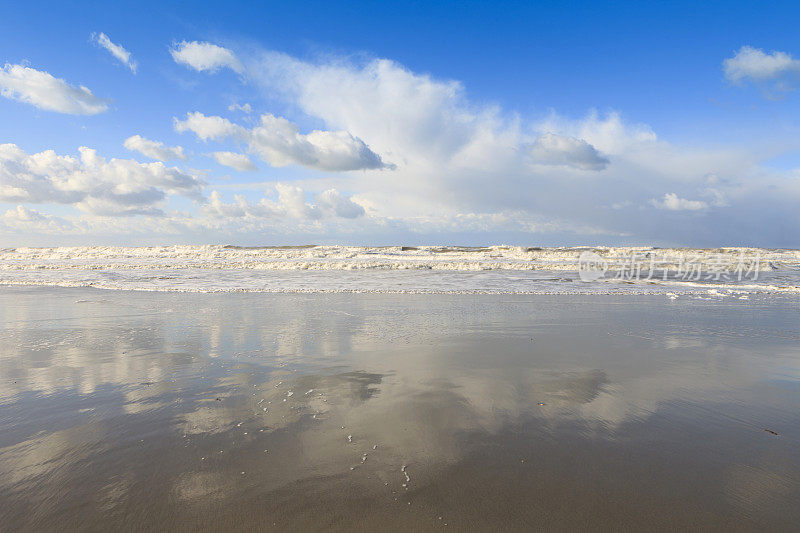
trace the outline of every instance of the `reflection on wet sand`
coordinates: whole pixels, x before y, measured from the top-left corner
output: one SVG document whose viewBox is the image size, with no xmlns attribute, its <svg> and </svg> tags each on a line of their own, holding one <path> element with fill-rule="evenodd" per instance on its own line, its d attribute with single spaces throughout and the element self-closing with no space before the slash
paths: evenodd
<svg viewBox="0 0 800 533">
<path fill-rule="evenodd" d="M 733 301 L 669 300 L 662 296 L 348 295 L 112 293 L 82 289 L 3 289 L 0 293 L 0 319 L 0 519 L 8 528 L 213 529 L 240 527 L 361 530 L 442 527 L 499 529 L 605 527 L 665 529 L 684 526 L 744 529 L 789 526 L 800 517 L 793 503 L 800 495 L 800 464 L 797 459 L 800 356 L 796 299 Z"/>
</svg>

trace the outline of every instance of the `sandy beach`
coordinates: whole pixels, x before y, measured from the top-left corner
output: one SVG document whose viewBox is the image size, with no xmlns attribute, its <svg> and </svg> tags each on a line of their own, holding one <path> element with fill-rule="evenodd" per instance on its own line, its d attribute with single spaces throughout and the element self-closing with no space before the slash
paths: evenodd
<svg viewBox="0 0 800 533">
<path fill-rule="evenodd" d="M 752 295 L 748 297 L 638 295 L 292 294 L 241 293 L 206 294 L 115 291 L 81 288 L 5 287 L 0 290 L 0 520 L 4 530 L 216 530 L 233 528 L 299 531 L 599 529 L 668 530 L 679 528 L 730 530 L 791 529 L 800 519 L 800 463 L 797 459 L 800 356 L 799 302 L 797 295 Z"/>
</svg>

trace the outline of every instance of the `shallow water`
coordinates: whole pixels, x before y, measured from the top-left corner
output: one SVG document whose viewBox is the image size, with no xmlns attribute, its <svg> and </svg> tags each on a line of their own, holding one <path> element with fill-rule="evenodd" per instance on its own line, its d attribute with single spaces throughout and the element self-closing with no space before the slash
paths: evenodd
<svg viewBox="0 0 800 533">
<path fill-rule="evenodd" d="M 580 527 L 630 529 L 792 529 L 800 519 L 800 413 L 800 298 L 792 295 L 750 295 L 748 300 L 721 296 L 601 295 L 223 294 L 155 293 L 68 288 L 0 287 L 0 522 L 7 530 L 165 530 L 252 528 L 291 530 L 573 529 Z"/>
</svg>

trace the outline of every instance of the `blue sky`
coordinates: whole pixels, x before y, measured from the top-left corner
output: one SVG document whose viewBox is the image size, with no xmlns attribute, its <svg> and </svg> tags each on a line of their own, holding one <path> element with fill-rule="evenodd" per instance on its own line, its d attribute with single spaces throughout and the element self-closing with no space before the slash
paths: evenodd
<svg viewBox="0 0 800 533">
<path fill-rule="evenodd" d="M 0 144 L 11 145 L 0 156 L 0 237 L 9 244 L 143 244 L 161 242 L 264 244 L 299 242 L 385 243 L 446 243 L 726 245 L 799 246 L 800 139 L 795 117 L 798 111 L 797 5 L 748 3 L 413 3 L 390 6 L 379 3 L 171 3 L 84 3 L 78 6 L 31 2 L 1 6 L 0 63 L 6 66 L 0 82 Z M 88 111 L 54 98 L 54 90 L 82 87 L 92 92 Z M 136 72 L 99 43 L 100 33 L 132 55 Z M 34 91 L 43 74 L 64 82 L 42 95 Z M 149 141 L 181 151 L 178 158 L 140 148 Z M 231 131 L 208 136 L 211 116 L 225 121 Z M 104 164 L 80 159 L 79 146 L 94 150 Z M 215 161 L 214 152 L 237 158 L 238 170 Z M 45 163 L 34 155 L 49 150 L 62 160 Z M 189 112 L 200 114 L 205 122 L 187 122 Z"/>
</svg>

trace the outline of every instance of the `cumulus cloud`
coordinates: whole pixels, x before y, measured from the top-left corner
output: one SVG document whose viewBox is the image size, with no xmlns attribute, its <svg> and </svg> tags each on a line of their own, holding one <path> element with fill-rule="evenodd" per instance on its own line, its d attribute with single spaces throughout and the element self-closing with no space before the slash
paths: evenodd
<svg viewBox="0 0 800 533">
<path fill-rule="evenodd" d="M 794 58 L 788 53 L 780 51 L 769 52 L 749 46 L 742 46 L 733 57 L 723 60 L 723 70 L 726 78 L 733 83 L 740 84 L 747 82 L 754 84 L 761 89 L 766 97 L 774 98 L 793 90 L 800 84 L 800 60 Z"/>
<path fill-rule="evenodd" d="M 563 236 L 567 228 L 599 229 L 616 241 L 619 235 L 662 243 L 666 241 L 714 245 L 721 238 L 717 228 L 723 227 L 741 243 L 758 235 L 737 213 L 757 213 L 767 205 L 775 206 L 771 213 L 789 223 L 792 202 L 800 200 L 800 190 L 790 178 L 761 167 L 756 151 L 748 148 L 675 144 L 659 138 L 649 125 L 627 123 L 618 112 L 590 112 L 576 119 L 555 114 L 533 121 L 499 107 L 471 102 L 460 83 L 413 72 L 391 60 L 338 58 L 308 61 L 267 50 L 246 60 L 248 81 L 273 98 L 283 100 L 332 130 L 345 130 L 398 167 L 391 173 L 370 171 L 349 177 L 348 187 L 371 216 L 395 220 L 444 220 L 460 213 L 483 213 L 489 222 L 492 213 L 522 213 L 518 219 L 538 221 L 535 227 L 548 227 L 546 220 L 559 220 L 553 228 Z M 711 223 L 700 228 L 688 217 L 663 224 L 662 215 L 647 209 L 614 209 L 610 206 L 641 205 L 656 197 L 661 206 L 699 209 L 701 201 L 711 207 L 722 201 L 711 197 L 684 201 L 663 198 L 665 190 L 694 190 L 703 195 L 709 173 L 726 177 L 713 187 L 730 207 L 706 211 Z M 579 141 L 561 143 L 574 150 L 583 146 L 583 166 L 601 167 L 581 141 L 592 147 L 606 161 L 601 180 L 574 164 L 534 165 L 530 147 L 543 144 L 546 133 Z M 787 243 L 785 231 L 775 231 L 773 237 Z M 552 151 L 542 150 L 549 159 Z"/>
<path fill-rule="evenodd" d="M 316 63 L 306 62 L 277 52 L 265 52 L 249 65 L 249 78 L 273 95 L 280 95 L 310 116 L 320 119 L 330 128 L 344 130 L 368 144 L 372 150 L 392 160 L 400 170 L 417 176 L 411 183 L 429 182 L 432 172 L 438 176 L 437 181 L 449 187 L 449 175 L 465 178 L 469 173 L 528 174 L 528 146 L 547 133 L 564 137 L 575 137 L 574 141 L 562 140 L 562 151 L 582 152 L 576 162 L 581 165 L 597 168 L 604 163 L 602 155 L 590 151 L 611 153 L 580 134 L 565 134 L 557 124 L 523 124 L 516 114 L 504 112 L 496 106 L 481 106 L 468 101 L 462 84 L 448 80 L 437 80 L 428 75 L 417 74 L 390 60 L 374 59 L 361 64 L 338 60 Z M 611 138 L 625 129 L 619 121 L 596 120 L 593 127 L 608 131 L 588 131 L 598 137 L 605 137 L 606 145 L 613 147 Z M 538 144 L 549 143 L 548 159 L 555 157 L 557 137 L 545 137 Z M 584 146 L 582 141 L 593 146 Z"/>
<path fill-rule="evenodd" d="M 23 205 L 19 205 L 14 208 L 8 210 L 0 216 L 0 229 L 14 230 L 19 231 L 31 231 L 47 233 L 60 233 L 73 227 L 71 223 L 63 219 L 44 214 L 34 210 L 30 209 Z"/>
<path fill-rule="evenodd" d="M 321 118 L 329 127 L 347 131 L 368 142 L 378 153 L 397 154 L 402 157 L 440 161 L 449 158 L 468 148 L 481 131 L 491 138 L 493 129 L 502 126 L 496 108 L 474 109 L 465 98 L 463 88 L 459 82 L 434 80 L 429 76 L 412 73 L 393 61 L 380 59 L 372 60 L 361 66 L 337 60 L 319 64 L 304 62 L 281 53 L 267 52 L 251 68 L 252 79 L 275 94 L 281 94 L 311 116 Z"/>
<path fill-rule="evenodd" d="M 299 127 L 285 119 L 264 113 L 261 117 L 261 125 L 251 129 L 249 141 L 251 149 L 272 166 L 282 167 L 292 164 L 298 164 L 311 168 L 330 171 L 342 171 L 368 169 L 378 169 L 387 167 L 378 155 L 371 151 L 364 142 L 345 131 L 324 131 L 316 130 L 304 135 L 299 132 Z"/>
<path fill-rule="evenodd" d="M 143 137 L 137 134 L 126 139 L 122 145 L 129 151 L 137 151 L 150 158 L 161 161 L 180 160 L 186 160 L 187 158 L 181 146 L 167 147 L 161 142 L 150 140 Z"/>
<path fill-rule="evenodd" d="M 603 154 L 624 156 L 657 146 L 658 138 L 655 132 L 647 125 L 626 123 L 618 112 L 612 111 L 602 115 L 595 110 L 591 110 L 586 116 L 576 120 L 553 114 L 536 125 L 536 129 L 551 132 L 558 132 L 563 136 L 569 136 L 584 141 Z"/>
<path fill-rule="evenodd" d="M 187 113 L 187 118 L 182 121 L 175 119 L 175 127 L 178 132 L 193 131 L 200 139 L 211 140 L 232 137 L 248 143 L 250 151 L 272 166 L 279 167 L 295 164 L 326 171 L 346 171 L 372 169 L 393 168 L 387 164 L 360 139 L 345 131 L 326 131 L 314 130 L 307 134 L 300 133 L 299 127 L 285 119 L 269 114 L 262 114 L 259 125 L 249 130 L 221 117 L 204 115 L 198 112 Z"/>
<path fill-rule="evenodd" d="M 661 200 L 651 199 L 649 203 L 658 208 L 673 211 L 696 211 L 703 210 L 708 208 L 708 202 L 697 200 L 689 200 L 680 198 L 674 193 L 666 193 Z"/>
<path fill-rule="evenodd" d="M 29 209 L 22 205 L 18 205 L 15 209 L 11 209 L 5 212 L 2 217 L 3 221 L 28 222 L 38 222 L 46 219 L 46 216 L 36 211 Z"/>
<path fill-rule="evenodd" d="M 212 153 L 213 158 L 220 164 L 242 172 L 247 171 L 254 171 L 258 170 L 255 164 L 254 165 L 247 155 L 228 151 L 218 151 Z"/>
<path fill-rule="evenodd" d="M 133 59 L 131 53 L 121 45 L 113 43 L 108 36 L 102 32 L 98 34 L 94 32 L 91 36 L 92 40 L 100 46 L 108 51 L 114 57 L 124 65 L 127 66 L 135 75 L 138 67 L 137 63 Z"/>
<path fill-rule="evenodd" d="M 251 207 L 243 195 L 235 195 L 233 203 L 224 203 L 221 193 L 215 190 L 210 193 L 208 200 L 201 210 L 205 215 L 217 218 L 238 218 L 248 216 L 261 216 L 254 214 L 256 208 Z"/>
<path fill-rule="evenodd" d="M 356 203 L 350 198 L 343 196 L 337 189 L 328 189 L 315 196 L 315 204 L 324 212 L 331 213 L 338 217 L 347 218 L 356 218 L 365 214 L 364 207 Z"/>
<path fill-rule="evenodd" d="M 196 136 L 205 141 L 210 140 L 218 140 L 227 137 L 247 138 L 247 130 L 240 126 L 236 125 L 224 118 L 216 116 L 207 116 L 199 112 L 187 113 L 186 119 L 182 121 L 174 117 L 174 124 L 175 130 L 181 133 L 188 131 L 193 132 Z"/>
<path fill-rule="evenodd" d="M 365 215 L 364 208 L 349 197 L 342 195 L 337 189 L 328 189 L 314 196 L 314 203 L 308 202 L 306 190 L 295 185 L 279 183 L 274 185 L 275 200 L 266 196 L 255 203 L 251 203 L 242 195 L 234 195 L 234 201 L 226 203 L 218 191 L 212 191 L 207 202 L 202 209 L 205 215 L 220 219 L 227 218 L 253 218 L 257 219 L 278 218 L 315 221 L 324 218 L 336 218 L 353 219 Z"/>
<path fill-rule="evenodd" d="M 786 74 L 800 72 L 800 60 L 795 59 L 787 52 L 775 51 L 767 53 L 762 50 L 749 46 L 742 46 L 732 57 L 723 60 L 723 67 L 726 78 L 732 82 L 753 81 L 763 81 L 777 78 Z"/>
<path fill-rule="evenodd" d="M 162 213 L 160 205 L 170 195 L 181 195 L 200 201 L 203 183 L 196 178 L 174 167 L 170 168 L 159 162 L 146 164 L 132 160 L 118 159 L 107 160 L 97 154 L 95 150 L 85 147 L 79 148 L 79 157 L 61 156 L 50 150 L 30 155 L 14 144 L 2 144 L 0 148 L 0 201 L 34 203 L 56 203 L 73 205 L 84 212 L 107 216 L 145 214 L 158 215 Z"/>
<path fill-rule="evenodd" d="M 85 86 L 74 86 L 44 71 L 40 71 L 23 65 L 6 63 L 4 67 L 0 68 L 0 94 L 6 98 L 13 99 L 33 105 L 44 110 L 76 115 L 92 115 L 102 113 L 108 110 L 109 101 L 97 97 Z"/>
<path fill-rule="evenodd" d="M 175 130 L 193 132 L 203 141 L 225 141 L 237 146 L 219 150 L 242 151 L 275 165 L 298 164 L 317 170 L 361 169 L 347 174 L 297 171 L 298 179 L 273 189 L 256 202 L 244 196 L 228 198 L 213 192 L 197 216 L 163 217 L 164 226 L 207 236 L 252 231 L 248 235 L 324 235 L 333 241 L 350 232 L 352 240 L 376 237 L 400 240 L 409 235 L 428 235 L 433 242 L 474 235 L 474 241 L 531 242 L 546 244 L 645 242 L 713 246 L 728 241 L 765 246 L 792 246 L 800 228 L 795 212 L 800 199 L 800 183 L 795 172 L 764 165 L 757 146 L 684 145 L 658 137 L 651 127 L 626 121 L 620 113 L 588 111 L 584 116 L 568 117 L 556 114 L 534 117 L 471 100 L 461 83 L 414 72 L 391 60 L 330 57 L 308 61 L 271 51 L 239 53 L 242 74 L 251 88 L 264 92 L 269 101 L 305 116 L 302 123 L 318 124 L 320 134 L 301 133 L 297 125 L 269 113 L 245 127 L 221 117 L 192 113 L 175 122 Z M 2 196 L 24 204 L 29 185 L 1 180 Z M 95 193 L 83 208 L 100 209 L 104 196 Z M 680 211 L 702 213 L 703 225 L 696 216 L 674 216 Z M 330 190 L 349 190 L 349 199 Z M 162 203 L 138 203 L 157 210 Z M 386 161 L 393 162 L 393 172 L 385 172 Z M 158 227 L 150 218 L 142 227 Z M 103 224 L 121 223 L 105 217 Z M 602 168 L 602 175 L 587 171 Z M 641 209 L 646 204 L 660 209 Z"/>
<path fill-rule="evenodd" d="M 211 43 L 193 41 L 191 42 L 183 41 L 176 44 L 171 48 L 170 52 L 173 58 L 177 63 L 186 65 L 198 71 L 204 71 L 212 73 L 216 72 L 222 68 L 229 68 L 235 72 L 241 73 L 243 69 L 242 65 L 236 56 L 231 50 Z"/>
<path fill-rule="evenodd" d="M 322 216 L 318 207 L 306 202 L 306 193 L 301 187 L 293 185 L 283 184 L 276 184 L 275 187 L 278 193 L 278 200 L 277 205 L 283 214 L 292 218 L 301 219 L 309 218 L 312 219 L 317 219 Z"/>
<path fill-rule="evenodd" d="M 418 217 L 446 211 L 479 212 L 523 209 L 533 211 L 556 209 L 556 202 L 547 201 L 549 193 L 566 194 L 563 177 L 581 173 L 581 168 L 613 167 L 604 155 L 624 151 L 624 145 L 655 143 L 655 135 L 647 128 L 632 127 L 613 114 L 602 117 L 594 114 L 577 124 L 554 117 L 540 123 L 522 121 L 517 114 L 505 112 L 496 106 L 478 105 L 468 100 L 460 83 L 415 73 L 390 60 L 374 59 L 360 64 L 338 59 L 315 64 L 273 52 L 266 52 L 249 64 L 248 77 L 271 95 L 279 95 L 331 129 L 341 129 L 362 140 L 374 151 L 396 164 L 396 173 L 368 173 L 361 181 L 358 196 L 384 217 Z M 549 165 L 530 165 L 532 144 Z M 581 212 L 574 203 L 569 208 Z"/>
<path fill-rule="evenodd" d="M 538 163 L 546 165 L 562 165 L 584 170 L 601 170 L 607 167 L 609 160 L 599 154 L 595 148 L 584 140 L 550 133 L 546 133 L 538 138 L 531 148 L 530 153 Z"/>
</svg>

